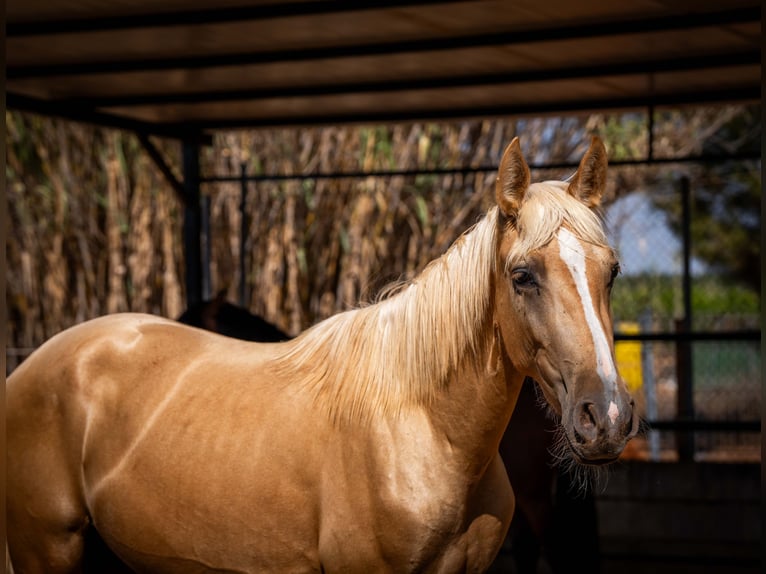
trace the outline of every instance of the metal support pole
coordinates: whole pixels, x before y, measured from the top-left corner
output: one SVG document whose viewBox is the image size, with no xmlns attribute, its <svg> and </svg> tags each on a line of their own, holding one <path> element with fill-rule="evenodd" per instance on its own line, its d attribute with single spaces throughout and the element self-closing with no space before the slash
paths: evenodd
<svg viewBox="0 0 766 574">
<path fill-rule="evenodd" d="M 211 232 L 210 228 L 211 216 L 211 199 L 209 195 L 201 194 L 200 197 L 201 222 L 200 236 L 201 252 L 201 259 L 202 263 L 201 268 L 202 294 L 203 300 L 210 300 L 212 296 L 211 261 Z"/>
<path fill-rule="evenodd" d="M 241 223 L 240 230 L 239 277 L 240 275 L 239 296 L 239 303 L 241 307 L 248 308 L 248 295 L 246 265 L 246 252 L 249 223 L 246 206 L 247 204 L 248 184 L 247 175 L 247 162 L 241 162 L 241 177 L 240 181 L 241 189 L 240 202 L 239 206 Z"/>
<path fill-rule="evenodd" d="M 691 273 L 691 197 L 690 182 L 688 177 L 681 178 L 682 228 L 683 272 L 682 279 L 683 317 L 677 321 L 676 327 L 677 331 L 687 334 L 691 332 L 692 326 Z M 690 339 L 684 338 L 677 343 L 677 417 L 683 421 L 692 421 L 694 417 L 692 349 Z M 692 461 L 694 456 L 694 434 L 690 432 L 680 432 L 678 436 L 678 449 L 679 459 L 683 461 Z"/>
<path fill-rule="evenodd" d="M 199 170 L 199 158 L 200 146 L 195 140 L 184 140 L 182 144 L 183 178 L 184 193 L 186 198 L 184 210 L 183 234 L 185 263 L 185 278 L 187 306 L 192 306 L 203 301 L 203 264 L 201 235 L 202 237 L 202 212 L 200 199 Z"/>
<path fill-rule="evenodd" d="M 647 161 L 651 162 L 654 158 L 654 143 L 655 121 L 655 107 L 650 105 L 648 109 L 648 125 L 647 129 L 648 135 L 648 142 Z"/>
<path fill-rule="evenodd" d="M 641 359 L 643 379 L 643 386 L 646 405 L 646 416 L 649 421 L 656 421 L 658 418 L 658 411 L 656 385 L 654 374 L 653 345 L 650 341 L 641 342 Z M 648 433 L 649 452 L 651 461 L 660 461 L 661 448 L 659 431 L 650 429 Z M 652 311 L 648 308 L 643 311 L 639 317 L 640 331 L 643 333 L 649 333 L 653 331 Z"/>
</svg>

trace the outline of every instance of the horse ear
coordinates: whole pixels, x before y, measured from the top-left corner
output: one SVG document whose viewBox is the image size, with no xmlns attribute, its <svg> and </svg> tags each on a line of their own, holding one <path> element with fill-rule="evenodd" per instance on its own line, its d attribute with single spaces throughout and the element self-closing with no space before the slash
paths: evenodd
<svg viewBox="0 0 766 574">
<path fill-rule="evenodd" d="M 201 327 L 213 332 L 219 332 L 218 325 L 218 316 L 220 309 L 225 302 L 225 292 L 221 291 L 212 299 L 206 302 L 201 305 L 200 317 Z"/>
<path fill-rule="evenodd" d="M 499 168 L 495 191 L 496 201 L 502 213 L 511 219 L 515 219 L 522 202 L 525 193 L 530 183 L 530 171 L 522 154 L 518 137 L 514 138 L 504 152 Z"/>
<path fill-rule="evenodd" d="M 593 136 L 590 147 L 582 159 L 580 164 L 568 187 L 568 192 L 573 196 L 584 203 L 589 207 L 595 207 L 600 204 L 602 195 L 606 185 L 607 159 L 606 149 L 601 139 L 597 136 Z"/>
</svg>

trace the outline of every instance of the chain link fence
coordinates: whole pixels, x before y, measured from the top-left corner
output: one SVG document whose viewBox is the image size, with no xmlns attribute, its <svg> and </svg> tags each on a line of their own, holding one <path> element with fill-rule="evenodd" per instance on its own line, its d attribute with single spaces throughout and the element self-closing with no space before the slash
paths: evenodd
<svg viewBox="0 0 766 574">
<path fill-rule="evenodd" d="M 700 258 L 694 231 L 704 235 L 704 225 L 714 226 L 709 208 L 694 201 L 698 188 L 705 185 L 704 179 L 678 179 L 674 182 L 624 197 L 611 206 L 609 214 L 613 239 L 620 252 L 624 275 L 615 285 L 613 297 L 617 355 L 620 369 L 634 391 L 645 426 L 645 433 L 631 445 L 633 456 L 651 460 L 760 461 L 761 396 L 760 300 L 754 287 L 722 265 L 725 253 Z M 717 234 L 722 252 L 730 240 L 720 230 L 710 229 L 707 234 Z M 747 240 L 757 243 L 758 235 L 753 232 Z"/>
</svg>

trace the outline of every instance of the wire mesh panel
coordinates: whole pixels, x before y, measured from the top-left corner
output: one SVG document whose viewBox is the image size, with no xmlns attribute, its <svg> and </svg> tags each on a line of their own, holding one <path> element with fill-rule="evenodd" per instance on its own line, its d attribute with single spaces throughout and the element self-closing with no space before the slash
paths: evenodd
<svg viewBox="0 0 766 574">
<path fill-rule="evenodd" d="M 634 444 L 635 456 L 657 460 L 688 457 L 697 460 L 760 460 L 760 416 L 761 404 L 760 301 L 753 275 L 726 262 L 726 252 L 744 236 L 751 242 L 758 242 L 748 218 L 758 217 L 747 191 L 727 191 L 750 208 L 742 226 L 732 233 L 715 225 L 711 203 L 696 200 L 710 194 L 710 175 L 703 170 L 687 181 L 660 178 L 650 191 L 626 194 L 607 210 L 614 242 L 619 251 L 624 274 L 615 285 L 613 296 L 617 356 L 621 370 L 635 390 L 640 411 L 647 423 L 647 433 Z M 727 187 L 726 181 L 715 180 L 720 187 Z M 685 192 L 687 207 L 683 206 Z"/>
</svg>

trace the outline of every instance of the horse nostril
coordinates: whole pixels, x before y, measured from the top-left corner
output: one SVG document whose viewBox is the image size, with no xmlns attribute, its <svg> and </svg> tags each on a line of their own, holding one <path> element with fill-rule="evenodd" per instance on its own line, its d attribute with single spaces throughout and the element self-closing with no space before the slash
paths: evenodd
<svg viewBox="0 0 766 574">
<path fill-rule="evenodd" d="M 597 426 L 595 414 L 595 408 L 593 403 L 583 403 L 581 410 L 581 423 L 584 428 L 588 428 Z"/>
<path fill-rule="evenodd" d="M 636 415 L 634 402 L 632 399 L 630 402 L 630 415 L 625 418 L 624 424 L 622 428 L 624 433 L 626 437 L 631 438 L 637 434 L 639 429 L 640 418 Z"/>
<path fill-rule="evenodd" d="M 579 411 L 575 428 L 575 436 L 579 438 L 581 443 L 596 440 L 598 432 L 598 418 L 595 404 L 591 402 L 582 402 L 579 407 Z"/>
</svg>

